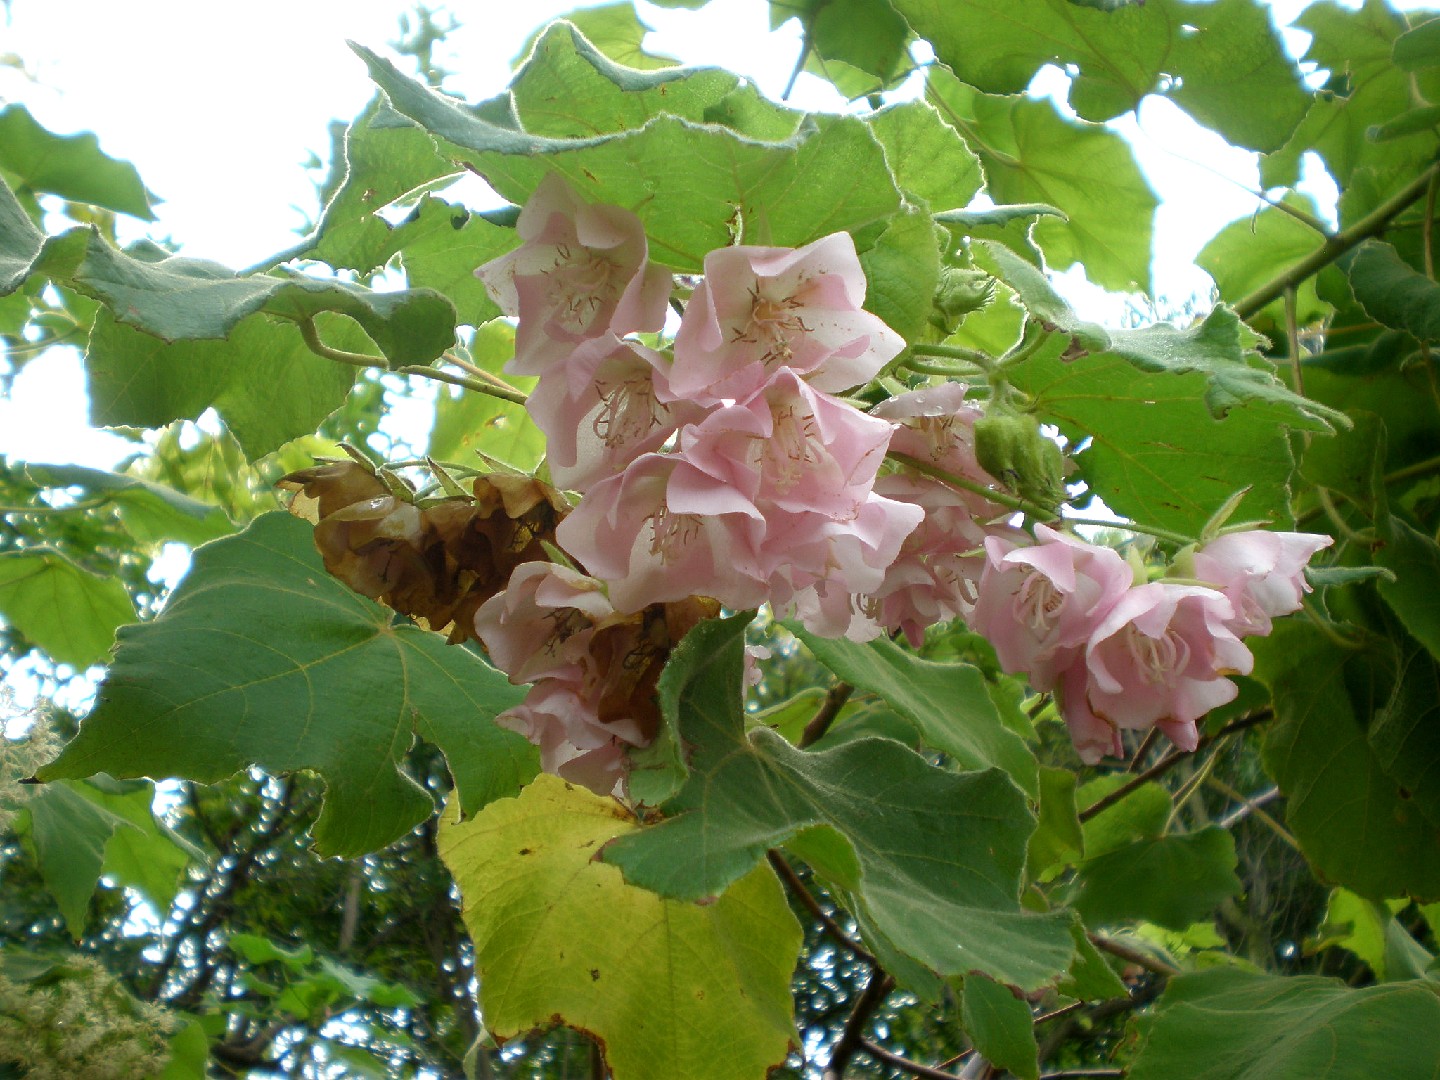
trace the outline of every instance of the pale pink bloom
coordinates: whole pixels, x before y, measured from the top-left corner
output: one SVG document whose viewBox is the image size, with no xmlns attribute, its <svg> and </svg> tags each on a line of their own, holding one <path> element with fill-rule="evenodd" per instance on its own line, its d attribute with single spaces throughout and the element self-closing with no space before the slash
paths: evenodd
<svg viewBox="0 0 1440 1080">
<path fill-rule="evenodd" d="M 798 616 L 807 628 L 821 636 L 866 640 L 878 635 L 882 628 L 871 618 L 863 597 L 879 588 L 907 537 L 923 519 L 922 508 L 871 493 L 851 520 L 837 521 L 818 514 L 770 514 L 759 552 L 772 606 L 781 617 Z"/>
<path fill-rule="evenodd" d="M 1056 691 L 1058 708 L 1066 724 L 1072 743 L 1084 763 L 1091 765 L 1097 764 L 1106 754 L 1118 758 L 1124 758 L 1124 749 L 1119 728 L 1094 714 L 1089 706 L 1087 698 L 1089 671 L 1082 654 L 1076 656 L 1070 666 L 1061 673 Z"/>
<path fill-rule="evenodd" d="M 583 785 L 599 794 L 620 794 L 623 790 L 627 747 L 646 745 L 638 725 L 624 722 L 601 724 L 593 705 L 572 681 L 547 677 L 534 684 L 522 703 L 500 714 L 495 721 L 499 726 L 518 733 L 540 748 L 542 770 Z"/>
<path fill-rule="evenodd" d="M 979 465 L 975 451 L 974 423 L 983 415 L 980 409 L 965 400 L 966 387 L 963 383 L 949 382 L 896 396 L 880 403 L 871 410 L 873 415 L 896 422 L 900 425 L 892 437 L 890 449 L 929 464 L 953 475 L 987 487 L 997 486 L 997 481 Z M 971 505 L 976 516 L 984 519 L 996 517 L 1008 512 L 1002 505 L 990 501 L 977 493 L 966 491 L 962 497 Z"/>
<path fill-rule="evenodd" d="M 676 338 L 671 392 L 702 403 L 748 397 L 780 366 L 790 367 L 822 391 L 837 392 L 869 380 L 905 346 L 903 340 L 880 319 L 862 309 L 867 284 L 850 235 L 840 231 L 801 248 L 735 246 L 711 251 L 704 260 L 705 279 L 695 290 L 685 310 Z"/>
<path fill-rule="evenodd" d="M 475 270 L 492 299 L 506 315 L 518 316 L 515 356 L 504 369 L 514 374 L 539 375 L 553 362 L 563 359 L 574 345 L 610 332 L 658 331 L 664 326 L 672 277 L 666 268 L 648 263 L 646 238 L 641 220 L 623 207 L 586 204 L 563 177 L 552 173 L 542 181 L 520 212 L 516 227 L 523 245 Z"/>
<path fill-rule="evenodd" d="M 587 663 L 589 643 L 595 626 L 615 614 L 602 582 L 552 562 L 528 562 L 515 568 L 505 589 L 488 599 L 475 613 L 475 629 L 493 664 L 518 685 L 544 677 L 582 678 Z"/>
<path fill-rule="evenodd" d="M 978 581 L 985 562 L 981 549 L 986 537 L 999 529 L 1022 538 L 1024 534 L 1007 526 L 984 525 L 973 516 L 972 503 L 977 500 L 935 480 L 907 470 L 879 477 L 874 488 L 876 494 L 918 506 L 925 513 L 922 522 L 906 538 L 894 562 L 887 568 L 882 584 L 869 595 L 868 606 L 874 617 L 887 629 L 903 631 L 912 646 L 920 647 L 927 627 L 968 614 L 974 606 Z"/>
<path fill-rule="evenodd" d="M 1039 524 L 1035 528 L 1037 543 L 1026 546 L 993 535 L 984 541 L 986 560 L 969 625 L 993 644 L 1001 665 L 1008 673 L 1027 672 L 1036 691 L 1051 691 L 1116 605 L 1132 593 L 1132 571 L 1114 550 L 1094 545 Z"/>
<path fill-rule="evenodd" d="M 760 388 L 743 401 L 715 408 L 700 422 L 681 430 L 679 448 L 689 462 L 730 486 L 770 514 L 773 509 L 791 513 L 813 512 L 837 519 L 852 519 L 870 492 L 894 427 L 807 385 L 794 370 L 782 367 Z"/>
<path fill-rule="evenodd" d="M 525 405 L 547 440 L 547 459 L 555 485 L 561 488 L 582 491 L 600 480 L 617 473 L 642 453 L 658 450 L 682 424 L 701 419 L 705 410 L 663 392 L 669 367 L 662 354 L 633 341 L 608 335 L 580 345 L 566 360 L 544 371 Z"/>
<path fill-rule="evenodd" d="M 1194 749 L 1198 737 L 1194 722 L 1214 708 L 1235 699 L 1239 689 L 1225 676 L 1251 672 L 1254 657 L 1227 625 L 1234 615 L 1230 601 L 1213 589 L 1158 582 L 1134 587 L 1118 600 L 1091 633 L 1084 655 L 1089 676 L 1084 696 L 1091 712 L 1119 728 L 1141 730 L 1157 725 L 1182 749 Z"/>
<path fill-rule="evenodd" d="M 1272 618 L 1296 612 L 1302 606 L 1304 593 L 1312 591 L 1304 578 L 1304 568 L 1314 553 L 1334 543 L 1331 537 L 1318 534 L 1250 530 L 1224 534 L 1211 541 L 1194 554 L 1195 576 L 1222 590 L 1235 609 L 1235 617 L 1227 624 L 1239 635 L 1268 635 Z"/>
<path fill-rule="evenodd" d="M 558 542 L 592 574 L 608 583 L 611 600 L 620 612 L 635 612 L 655 602 L 681 600 L 692 595 L 710 597 L 735 611 L 757 606 L 766 599 L 765 580 L 758 570 L 755 546 L 765 527 L 764 514 L 738 491 L 695 467 L 678 454 L 642 454 L 620 474 L 604 479 L 589 490 L 557 529 Z"/>
</svg>

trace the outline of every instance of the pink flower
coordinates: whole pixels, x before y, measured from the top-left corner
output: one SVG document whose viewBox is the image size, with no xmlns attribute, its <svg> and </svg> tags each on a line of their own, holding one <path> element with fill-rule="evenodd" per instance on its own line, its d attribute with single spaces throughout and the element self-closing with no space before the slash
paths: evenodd
<svg viewBox="0 0 1440 1080">
<path fill-rule="evenodd" d="M 979 552 L 987 537 L 1001 531 L 1018 542 L 1024 534 L 1007 526 L 985 525 L 974 517 L 972 504 L 982 500 L 927 477 L 906 470 L 879 477 L 874 489 L 877 494 L 918 506 L 925 518 L 905 540 L 894 562 L 887 568 L 882 584 L 869 595 L 869 609 L 885 628 L 902 630 L 912 646 L 920 647 L 927 627 L 969 614 L 977 597 L 977 585 L 986 560 Z"/>
<path fill-rule="evenodd" d="M 867 284 L 848 232 L 829 235 L 800 249 L 740 246 L 718 249 L 705 256 L 705 281 L 696 288 L 682 318 L 675 345 L 676 362 L 671 378 L 671 392 L 704 404 L 750 396 L 780 366 L 790 367 L 819 389 L 836 392 L 869 380 L 905 346 L 903 340 L 877 317 L 861 309 Z"/>
<path fill-rule="evenodd" d="M 766 599 L 765 582 L 758 571 L 755 545 L 765 526 L 764 514 L 740 492 L 689 463 L 680 455 L 642 454 L 620 474 L 605 479 L 591 488 L 557 530 L 558 542 L 595 576 L 607 582 L 612 601 L 621 612 L 633 612 L 655 602 L 680 600 L 693 595 L 711 597 L 736 611 L 757 606 Z"/>
<path fill-rule="evenodd" d="M 985 539 L 986 562 L 969 625 L 990 640 L 1006 672 L 1028 672 L 1031 685 L 1038 691 L 1051 690 L 1122 598 L 1133 595 L 1131 569 L 1115 551 L 1088 543 L 1040 524 L 1034 529 L 1038 543 L 1025 547 L 994 536 Z"/>
<path fill-rule="evenodd" d="M 579 678 L 583 672 L 594 627 L 615 614 L 601 582 L 553 562 L 529 562 L 516 567 L 505 589 L 490 598 L 475 612 L 476 633 L 496 667 L 508 674 L 517 685 L 544 677 Z"/>
<path fill-rule="evenodd" d="M 705 414 L 701 408 L 665 392 L 668 366 L 662 354 L 632 341 L 609 334 L 580 345 L 566 360 L 545 370 L 529 397 L 527 408 L 547 439 L 547 458 L 555 484 L 562 488 L 582 491 L 600 480 L 617 473 L 642 453 L 658 450 L 682 424 L 700 419 Z"/>
<path fill-rule="evenodd" d="M 1198 737 L 1194 722 L 1210 710 L 1234 699 L 1239 691 L 1226 675 L 1250 673 L 1254 657 L 1227 625 L 1233 617 L 1233 607 L 1223 595 L 1208 588 L 1154 582 L 1132 588 L 1114 604 L 1092 632 L 1086 645 L 1084 703 L 1094 715 L 1118 728 L 1139 730 L 1158 725 L 1181 749 L 1194 750 Z"/>
<path fill-rule="evenodd" d="M 523 241 L 522 246 L 474 271 L 502 312 L 519 317 L 515 356 L 504 369 L 514 374 L 539 375 L 554 361 L 564 358 L 575 344 L 613 332 L 656 331 L 664 326 L 671 282 L 668 269 L 647 263 L 647 244 L 641 220 L 623 207 L 586 204 L 563 177 L 551 173 L 541 182 L 518 216 L 517 231 Z"/>
<path fill-rule="evenodd" d="M 542 769 L 583 785 L 600 794 L 619 794 L 623 788 L 627 760 L 625 752 L 628 746 L 645 745 L 649 740 L 640 740 L 638 728 L 622 724 L 601 724 L 592 705 L 568 680 L 549 678 L 536 682 L 521 704 L 495 717 L 499 726 L 518 733 L 540 748 Z"/>
<path fill-rule="evenodd" d="M 1300 610 L 1304 593 L 1311 591 L 1303 575 L 1306 564 L 1315 553 L 1333 542 L 1331 537 L 1317 534 L 1248 530 L 1221 535 L 1196 552 L 1194 558 L 1196 576 L 1220 589 L 1232 603 L 1236 614 L 1227 625 L 1238 634 L 1265 636 L 1271 631 L 1271 619 Z"/>
<path fill-rule="evenodd" d="M 1125 755 L 1119 728 L 1094 714 L 1089 706 L 1087 696 L 1089 673 L 1082 654 L 1061 674 L 1057 691 L 1057 704 L 1073 745 L 1083 762 L 1095 766 L 1106 754 L 1122 759 Z"/>
<path fill-rule="evenodd" d="M 678 447 L 689 462 L 735 489 L 765 511 L 814 512 L 836 519 L 851 519 L 868 496 L 894 427 L 807 385 L 792 369 L 782 367 L 761 387 L 743 401 L 713 409 L 702 421 L 682 430 Z"/>
<path fill-rule="evenodd" d="M 988 487 L 998 482 L 979 465 L 975 451 L 974 423 L 982 416 L 981 410 L 965 400 L 966 387 L 963 383 L 948 382 L 943 384 L 895 396 L 874 407 L 872 415 L 897 422 L 900 426 L 892 437 L 889 449 L 927 463 L 958 477 Z M 974 515 L 985 520 L 1009 513 L 1003 506 L 972 492 L 964 492 L 961 497 L 972 506 Z"/>
</svg>

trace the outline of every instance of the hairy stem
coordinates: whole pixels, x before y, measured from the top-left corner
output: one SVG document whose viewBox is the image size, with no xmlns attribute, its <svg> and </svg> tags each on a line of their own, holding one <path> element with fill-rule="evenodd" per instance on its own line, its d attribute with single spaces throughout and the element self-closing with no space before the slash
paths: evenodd
<svg viewBox="0 0 1440 1080">
<path fill-rule="evenodd" d="M 1391 220 L 1424 195 L 1440 174 L 1440 164 L 1435 164 L 1354 225 L 1331 236 L 1316 250 L 1273 279 L 1235 304 L 1235 312 L 1243 319 L 1251 318 L 1270 303 L 1284 294 L 1285 290 L 1296 286 L 1363 241 L 1383 232 Z"/>
<path fill-rule="evenodd" d="M 787 885 L 794 896 L 816 920 L 830 937 L 858 958 L 868 963 L 873 967 L 878 967 L 878 961 L 870 952 L 844 932 L 822 906 L 784 856 L 778 850 L 772 849 L 767 852 L 767 858 L 772 868 Z"/>
</svg>

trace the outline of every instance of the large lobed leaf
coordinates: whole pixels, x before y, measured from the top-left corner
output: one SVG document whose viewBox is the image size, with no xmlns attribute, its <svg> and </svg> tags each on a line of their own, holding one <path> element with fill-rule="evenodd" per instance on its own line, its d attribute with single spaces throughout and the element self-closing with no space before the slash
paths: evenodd
<svg viewBox="0 0 1440 1080">
<path fill-rule="evenodd" d="M 824 752 L 802 752 L 763 726 L 747 734 L 740 700 L 744 617 L 703 623 L 685 637 L 660 681 L 661 706 L 678 742 L 689 750 L 690 780 L 664 808 L 667 820 L 612 842 L 604 856 L 623 870 L 628 881 L 682 900 L 718 895 L 762 860 L 766 851 L 806 831 L 833 838 L 807 844 L 807 859 L 823 847 L 833 852 L 821 869 L 856 899 L 864 919 L 893 947 L 946 976 L 976 971 L 1029 990 L 1051 983 L 1063 973 L 1073 954 L 1068 913 L 1035 914 L 1021 909 L 1018 900 L 1026 843 L 1035 825 L 1022 792 L 998 769 L 960 775 L 934 767 L 904 746 L 886 739 L 861 738 Z"/>
<path fill-rule="evenodd" d="M 891 178 L 883 148 L 863 122 L 851 117 L 811 116 L 791 138 L 767 142 L 718 125 L 660 112 L 637 128 L 585 137 L 553 138 L 520 130 L 521 112 L 507 125 L 463 106 L 410 79 L 383 58 L 356 47 L 394 109 L 435 136 L 446 153 L 476 170 L 509 200 L 522 204 L 546 174 L 557 171 L 568 178 L 588 201 L 615 204 L 634 210 L 645 222 L 653 257 L 686 272 L 698 272 L 706 252 L 733 242 L 738 229 L 745 242 L 799 246 L 837 230 L 856 230 L 886 221 L 900 210 L 900 194 Z M 641 82 L 666 76 L 666 72 L 633 72 Z M 612 67 L 595 72 L 609 83 L 620 77 Z"/>
<path fill-rule="evenodd" d="M 135 608 L 121 581 L 92 573 L 58 552 L 40 547 L 0 552 L 0 615 L 57 662 L 81 670 L 105 660 L 114 642 L 116 628 L 135 619 Z"/>
<path fill-rule="evenodd" d="M 1440 1071 L 1440 1000 L 1433 983 L 1413 982 L 1353 989 L 1337 980 L 1308 976 L 1280 977 L 1226 968 L 1172 977 L 1163 995 L 1146 1039 L 1128 1073 L 1130 1080 L 1270 1080 L 1281 1077 L 1311 1080 L 1435 1080 Z"/>
<path fill-rule="evenodd" d="M 56 135 L 40 125 L 22 104 L 10 104 L 0 110 L 0 174 L 12 188 L 29 194 L 48 193 L 73 202 L 89 204 L 124 213 L 149 221 L 156 220 L 150 206 L 154 196 L 146 189 L 133 165 L 110 157 L 100 150 L 98 137 L 90 133 L 67 136 Z"/>
<path fill-rule="evenodd" d="M 521 737 L 493 726 L 494 715 L 517 702 L 521 692 L 477 657 L 414 625 L 393 625 L 393 612 L 351 591 L 324 571 L 306 523 L 279 512 L 258 518 L 242 533 L 197 549 L 191 570 L 155 622 L 126 628 L 94 709 L 59 759 L 38 772 L 42 780 L 83 777 L 102 770 L 116 776 L 175 776 L 211 783 L 253 763 L 273 772 L 314 769 L 327 784 L 325 803 L 314 830 L 317 849 L 326 854 L 358 855 L 387 845 L 434 811 L 431 797 L 400 769 L 401 759 L 417 735 L 437 744 L 447 757 L 464 810 L 515 792 L 536 770 L 535 751 Z"/>
<path fill-rule="evenodd" d="M 615 1080 L 684 1077 L 688 1080 L 726 1080 L 761 1075 L 784 1059 L 794 1037 L 790 980 L 803 935 L 769 866 L 756 867 L 714 902 L 698 905 L 664 898 L 625 882 L 618 870 L 594 858 L 605 844 L 639 829 L 623 806 L 545 774 L 515 798 L 494 802 L 473 819 L 459 823 L 447 812 L 439 837 L 439 849 L 463 895 L 463 917 L 475 945 L 481 1007 L 487 1027 L 502 1042 L 536 1027 L 562 1022 L 591 1033 L 599 1042 Z"/>
</svg>

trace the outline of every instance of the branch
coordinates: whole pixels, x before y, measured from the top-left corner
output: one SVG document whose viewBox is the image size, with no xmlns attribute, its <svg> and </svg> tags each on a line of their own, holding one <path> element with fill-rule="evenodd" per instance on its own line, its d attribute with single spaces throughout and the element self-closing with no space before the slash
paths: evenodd
<svg viewBox="0 0 1440 1080">
<path fill-rule="evenodd" d="M 830 936 L 858 958 L 877 968 L 879 963 L 872 954 L 842 930 L 839 926 L 823 908 L 782 854 L 772 848 L 767 854 L 767 859 L 774 870 L 784 881 L 798 901 L 804 906 Z"/>
<path fill-rule="evenodd" d="M 840 1038 L 833 1048 L 829 1062 L 824 1071 L 822 1080 L 842 1080 L 849 1062 L 862 1047 L 864 1030 L 874 1012 L 883 1002 L 894 984 L 894 978 L 876 967 L 850 1016 Z"/>
<path fill-rule="evenodd" d="M 1152 973 L 1167 978 L 1180 973 L 1180 969 L 1122 943 L 1095 933 L 1087 933 L 1087 938 L 1096 948 L 1109 953 Z"/>
<path fill-rule="evenodd" d="M 1078 817 L 1082 823 L 1091 819 L 1122 800 L 1149 781 L 1159 777 L 1179 763 L 1223 737 L 1272 719 L 1274 714 L 1272 709 L 1266 708 L 1227 724 L 1214 734 L 1202 737 L 1197 744 L 1195 751 L 1174 750 L 1150 768 L 1136 775 L 1128 782 L 1079 812 Z"/>
<path fill-rule="evenodd" d="M 855 688 L 846 682 L 837 680 L 831 687 L 814 716 L 806 725 L 798 745 L 802 749 L 809 747 L 824 736 L 853 692 Z"/>
<path fill-rule="evenodd" d="M 859 1044 L 861 1049 L 881 1061 L 910 1074 L 934 1080 L 956 1080 L 955 1074 L 911 1061 L 863 1038 Z"/>
<path fill-rule="evenodd" d="M 1426 193 L 1433 180 L 1440 175 L 1440 164 L 1435 164 L 1400 191 L 1352 226 L 1333 235 L 1312 253 L 1237 303 L 1234 309 L 1242 320 L 1248 320 L 1269 304 L 1363 241 L 1382 233 L 1393 219 Z"/>
</svg>

